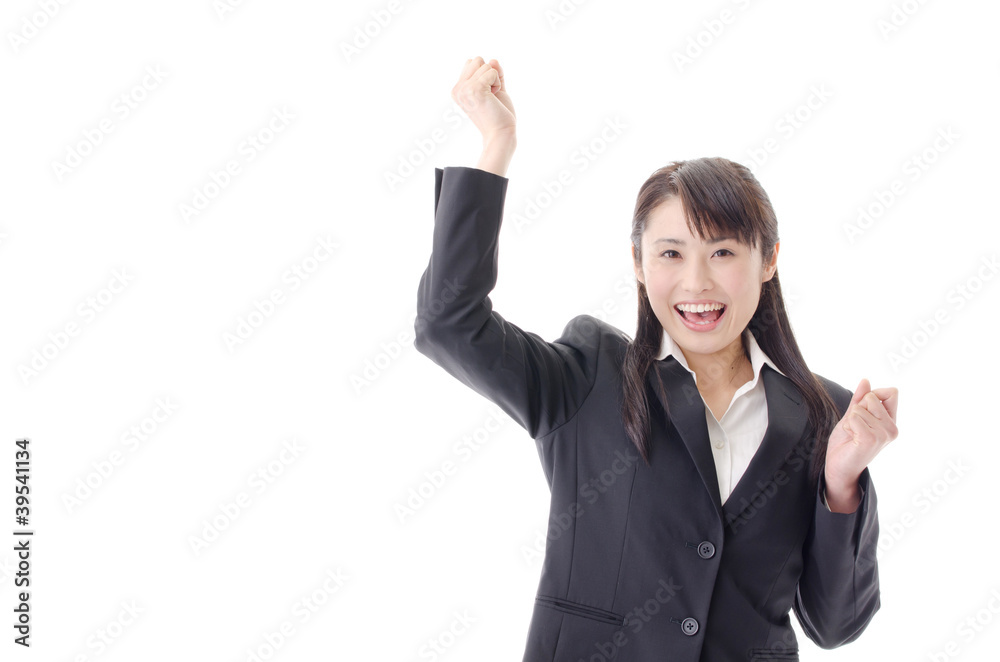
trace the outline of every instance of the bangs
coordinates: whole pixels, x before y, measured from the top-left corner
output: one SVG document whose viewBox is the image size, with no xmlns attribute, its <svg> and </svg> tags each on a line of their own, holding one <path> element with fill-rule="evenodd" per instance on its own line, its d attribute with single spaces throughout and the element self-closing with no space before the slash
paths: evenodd
<svg viewBox="0 0 1000 662">
<path fill-rule="evenodd" d="M 693 235 L 704 241 L 734 235 L 743 246 L 756 247 L 755 238 L 761 234 L 764 224 L 760 209 L 745 182 L 732 172 L 704 166 L 698 163 L 689 162 L 676 170 L 671 176 L 682 204 L 689 229 Z"/>
<path fill-rule="evenodd" d="M 704 242 L 726 237 L 734 237 L 739 244 L 752 250 L 773 246 L 778 242 L 777 221 L 770 200 L 750 170 L 743 165 L 718 157 L 706 157 L 687 161 L 675 161 L 655 171 L 640 188 L 633 215 L 631 238 L 637 256 L 649 216 L 659 204 L 675 196 L 680 200 L 686 225 L 691 235 Z"/>
</svg>

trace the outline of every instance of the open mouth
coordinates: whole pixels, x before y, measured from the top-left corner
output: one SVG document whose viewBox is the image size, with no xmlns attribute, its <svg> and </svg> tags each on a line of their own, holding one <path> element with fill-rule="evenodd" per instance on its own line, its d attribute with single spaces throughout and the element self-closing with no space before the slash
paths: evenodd
<svg viewBox="0 0 1000 662">
<path fill-rule="evenodd" d="M 681 310 L 675 306 L 675 311 L 685 319 L 689 324 L 705 326 L 713 324 L 719 320 L 723 315 L 727 308 L 724 304 L 721 308 L 700 313 Z"/>
</svg>

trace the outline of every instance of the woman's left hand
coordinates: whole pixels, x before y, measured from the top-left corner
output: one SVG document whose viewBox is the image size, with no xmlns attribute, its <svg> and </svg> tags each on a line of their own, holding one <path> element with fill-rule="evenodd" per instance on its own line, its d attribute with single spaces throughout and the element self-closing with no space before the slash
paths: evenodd
<svg viewBox="0 0 1000 662">
<path fill-rule="evenodd" d="M 869 380 L 863 378 L 853 396 L 845 415 L 832 431 L 828 443 L 825 468 L 826 485 L 835 489 L 856 485 L 861 473 L 881 450 L 899 434 L 895 423 L 899 391 L 894 386 L 871 390 Z"/>
</svg>

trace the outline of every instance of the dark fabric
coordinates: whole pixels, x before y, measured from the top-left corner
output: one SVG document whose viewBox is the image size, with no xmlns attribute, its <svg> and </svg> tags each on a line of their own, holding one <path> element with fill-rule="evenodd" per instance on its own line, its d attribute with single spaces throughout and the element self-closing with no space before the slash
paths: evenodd
<svg viewBox="0 0 1000 662">
<path fill-rule="evenodd" d="M 826 649 L 856 640 L 880 607 L 876 547 L 878 537 L 877 498 L 868 469 L 860 477 L 863 499 L 854 514 L 831 513 L 818 498 L 823 485 L 809 488 L 808 471 L 812 443 L 806 433 L 807 405 L 793 383 L 766 364 L 761 370 L 770 422 L 758 451 L 725 504 L 721 504 L 702 400 L 689 373 L 672 357 L 653 363 L 664 381 L 673 419 L 668 421 L 651 371 L 647 385 L 652 428 L 650 466 L 646 466 L 625 432 L 621 418 L 622 364 L 627 339 L 620 330 L 590 315 L 575 316 L 552 343 L 509 322 L 493 309 L 489 295 L 497 280 L 498 240 L 508 179 L 476 168 L 450 167 L 435 170 L 435 218 L 431 258 L 419 282 L 415 348 L 453 376 L 502 408 L 533 437 L 551 494 L 548 539 L 523 657 L 524 662 L 622 661 L 743 662 L 750 660 L 797 660 L 798 645 L 789 620 L 793 610 L 809 639 Z M 818 375 L 843 415 L 853 392 Z"/>
</svg>

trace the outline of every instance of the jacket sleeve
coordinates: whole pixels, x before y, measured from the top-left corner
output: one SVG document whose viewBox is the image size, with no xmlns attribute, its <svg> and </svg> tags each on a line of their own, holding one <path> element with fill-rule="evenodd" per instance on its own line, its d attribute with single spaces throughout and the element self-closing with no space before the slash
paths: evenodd
<svg viewBox="0 0 1000 662">
<path fill-rule="evenodd" d="M 834 513 L 819 499 L 826 487 L 822 474 L 818 485 L 814 518 L 803 547 L 804 563 L 793 605 L 797 617 L 806 635 L 821 648 L 831 649 L 853 641 L 859 637 L 880 607 L 879 581 L 876 554 L 879 529 L 877 513 L 877 499 L 868 467 L 858 479 L 863 498 L 854 513 Z"/>
<path fill-rule="evenodd" d="M 593 385 L 600 334 L 594 325 L 585 325 L 586 315 L 577 316 L 566 325 L 563 335 L 552 343 L 505 320 L 493 307 L 489 295 L 497 282 L 499 233 L 508 178 L 476 168 L 450 167 L 435 169 L 435 216 L 431 257 L 418 285 L 414 347 L 456 378 L 499 406 L 537 440 L 574 416 Z M 546 296 L 545 292 L 535 291 L 532 296 Z"/>
</svg>

